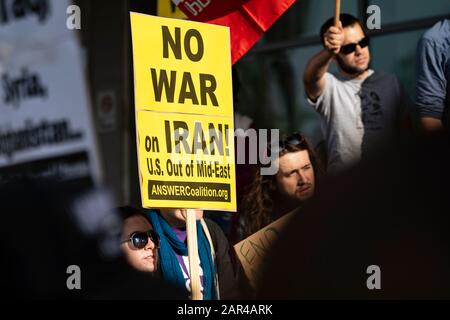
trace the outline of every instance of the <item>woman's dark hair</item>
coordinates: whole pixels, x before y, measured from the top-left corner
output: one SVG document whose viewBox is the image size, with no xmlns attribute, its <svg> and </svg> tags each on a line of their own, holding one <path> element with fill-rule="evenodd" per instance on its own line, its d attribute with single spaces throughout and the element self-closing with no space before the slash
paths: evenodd
<svg viewBox="0 0 450 320">
<path fill-rule="evenodd" d="M 121 206 L 114 209 L 119 213 L 119 215 L 122 219 L 122 221 L 125 221 L 126 219 L 131 217 L 135 215 L 139 215 L 143 216 L 148 220 L 147 216 L 142 208 L 138 208 L 133 206 L 128 205 L 122 206 Z"/>
</svg>

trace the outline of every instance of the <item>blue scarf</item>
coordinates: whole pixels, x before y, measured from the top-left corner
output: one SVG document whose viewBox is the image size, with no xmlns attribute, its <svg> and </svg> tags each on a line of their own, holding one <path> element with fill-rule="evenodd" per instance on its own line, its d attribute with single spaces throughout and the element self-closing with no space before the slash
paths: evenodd
<svg viewBox="0 0 450 320">
<path fill-rule="evenodd" d="M 182 270 L 176 257 L 175 253 L 182 256 L 188 256 L 187 242 L 181 242 L 171 227 L 158 211 L 154 210 L 149 210 L 148 215 L 154 230 L 160 235 L 160 241 L 159 258 L 162 277 L 169 282 L 181 288 L 185 288 L 185 280 L 183 276 Z M 217 300 L 217 295 L 215 281 L 215 271 L 214 264 L 212 260 L 210 245 L 199 220 L 197 220 L 197 236 L 200 264 L 203 271 L 204 281 L 203 300 Z"/>
</svg>

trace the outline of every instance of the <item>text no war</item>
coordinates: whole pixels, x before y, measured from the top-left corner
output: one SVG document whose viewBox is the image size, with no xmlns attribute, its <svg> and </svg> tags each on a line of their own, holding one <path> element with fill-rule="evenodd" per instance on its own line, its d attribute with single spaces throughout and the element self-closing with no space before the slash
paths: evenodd
<svg viewBox="0 0 450 320">
<path fill-rule="evenodd" d="M 196 105 L 220 107 L 220 102 L 216 96 L 217 82 L 216 77 L 212 74 L 204 72 L 191 72 L 176 70 L 157 69 L 153 67 L 149 70 L 155 101 L 159 102 L 184 104 L 189 103 Z M 188 29 L 183 35 L 183 40 L 180 27 L 176 27 L 171 31 L 168 26 L 161 26 L 162 44 L 163 42 L 162 53 L 164 59 L 188 60 L 197 63 L 201 62 L 204 56 L 205 48 L 203 39 L 201 33 L 195 29 Z"/>
</svg>

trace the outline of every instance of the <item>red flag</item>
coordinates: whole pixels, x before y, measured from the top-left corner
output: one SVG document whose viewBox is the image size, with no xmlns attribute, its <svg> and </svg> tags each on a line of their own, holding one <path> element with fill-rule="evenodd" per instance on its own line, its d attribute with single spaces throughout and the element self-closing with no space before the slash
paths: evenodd
<svg viewBox="0 0 450 320">
<path fill-rule="evenodd" d="M 221 25 L 230 27 L 231 39 L 231 52 L 233 64 L 241 58 L 259 39 L 270 26 L 297 0 L 172 0 L 191 20 Z"/>
</svg>

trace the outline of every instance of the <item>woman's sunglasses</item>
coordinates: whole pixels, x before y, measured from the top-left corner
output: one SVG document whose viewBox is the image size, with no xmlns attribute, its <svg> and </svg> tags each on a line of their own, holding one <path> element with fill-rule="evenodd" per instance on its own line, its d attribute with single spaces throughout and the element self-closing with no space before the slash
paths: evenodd
<svg viewBox="0 0 450 320">
<path fill-rule="evenodd" d="M 356 46 L 358 45 L 362 48 L 364 48 L 368 46 L 369 44 L 369 38 L 367 37 L 365 37 L 357 43 L 352 43 L 342 46 L 340 50 L 343 54 L 347 55 L 354 52 L 356 50 Z"/>
<path fill-rule="evenodd" d="M 158 234 L 153 230 L 149 230 L 145 232 L 134 232 L 130 235 L 129 239 L 123 241 L 120 243 L 125 243 L 131 241 L 131 243 L 135 248 L 140 249 L 144 248 L 147 244 L 149 238 L 154 243 L 156 248 L 159 248 L 160 243 L 160 239 Z"/>
</svg>

